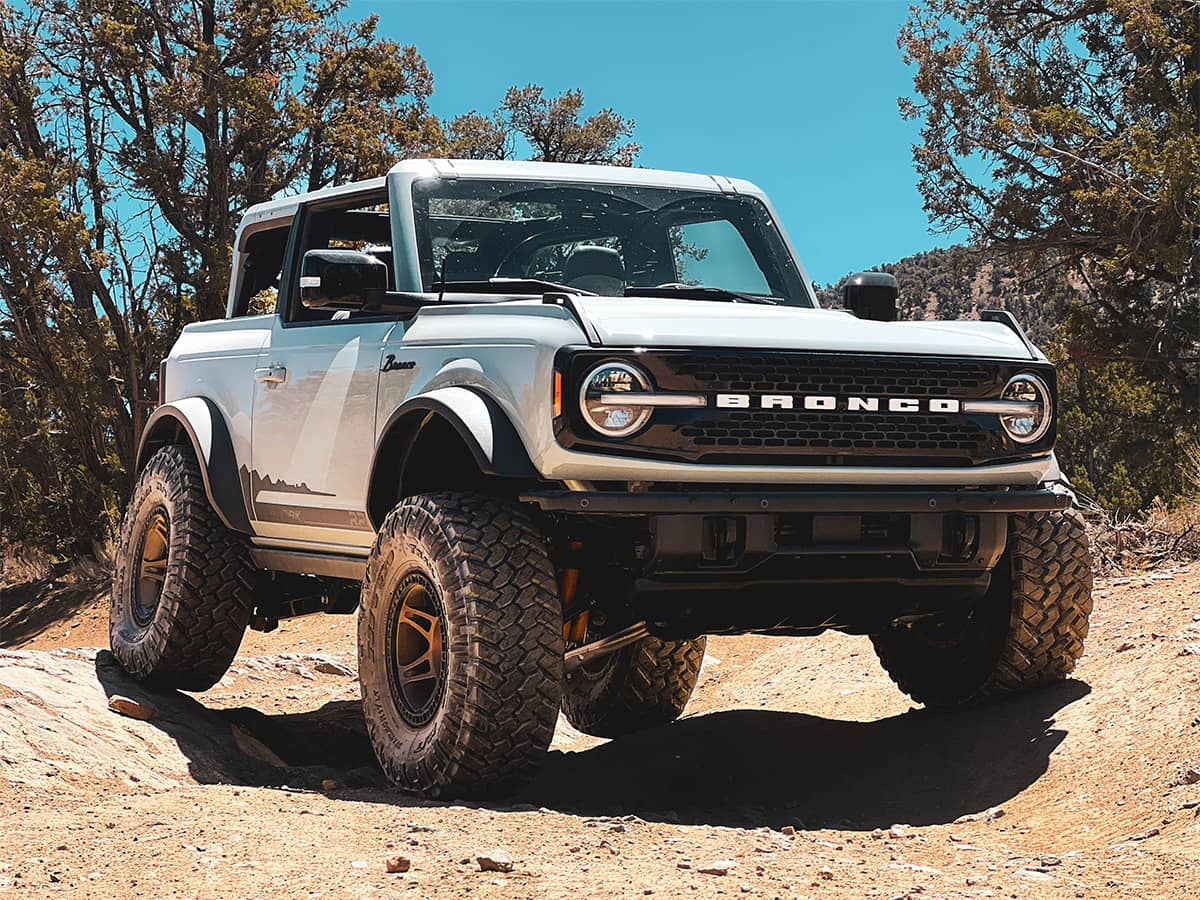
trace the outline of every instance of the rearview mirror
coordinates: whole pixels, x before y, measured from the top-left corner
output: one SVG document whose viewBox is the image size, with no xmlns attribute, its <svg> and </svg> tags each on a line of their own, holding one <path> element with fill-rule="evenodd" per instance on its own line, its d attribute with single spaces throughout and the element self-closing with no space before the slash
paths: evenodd
<svg viewBox="0 0 1200 900">
<path fill-rule="evenodd" d="M 843 288 L 844 306 L 858 318 L 879 321 L 895 321 L 898 317 L 898 282 L 893 275 L 882 272 L 860 272 L 850 277 Z"/>
<path fill-rule="evenodd" d="M 300 299 L 305 308 L 336 310 L 361 310 L 365 308 L 378 308 L 386 295 L 388 271 L 386 264 L 371 255 L 348 249 L 317 249 L 307 251 L 302 260 L 300 279 Z"/>
</svg>

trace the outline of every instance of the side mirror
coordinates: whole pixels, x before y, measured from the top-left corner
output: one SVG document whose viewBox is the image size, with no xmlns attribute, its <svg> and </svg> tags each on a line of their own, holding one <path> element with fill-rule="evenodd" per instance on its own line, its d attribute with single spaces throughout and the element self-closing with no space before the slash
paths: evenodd
<svg viewBox="0 0 1200 900">
<path fill-rule="evenodd" d="M 850 277 L 843 289 L 844 306 L 858 318 L 879 321 L 895 321 L 898 317 L 898 282 L 893 275 L 882 272 L 860 272 Z"/>
<path fill-rule="evenodd" d="M 388 270 L 385 264 L 371 255 L 348 249 L 315 249 L 306 252 L 302 260 L 300 278 L 300 299 L 306 309 L 359 310 L 366 308 L 378 308 L 385 298 L 387 288 Z"/>
</svg>

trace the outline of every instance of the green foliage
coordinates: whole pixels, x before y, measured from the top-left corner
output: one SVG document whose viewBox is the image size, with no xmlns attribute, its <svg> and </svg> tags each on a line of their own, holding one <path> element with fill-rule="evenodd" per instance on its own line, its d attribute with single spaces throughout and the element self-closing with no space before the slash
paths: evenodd
<svg viewBox="0 0 1200 900">
<path fill-rule="evenodd" d="M 583 119 L 583 97 L 577 90 L 547 98 L 540 87 L 512 88 L 490 116 L 472 112 L 443 121 L 428 110 L 434 78 L 416 48 L 378 36 L 376 18 L 344 22 L 344 0 L 195 0 L 147 4 L 141 0 L 28 0 L 16 7 L 0 0 L 0 543 L 64 554 L 83 552 L 108 535 L 126 495 L 140 431 L 154 403 L 156 369 L 183 324 L 223 315 L 234 231 L 246 207 L 281 194 L 380 175 L 399 158 L 438 155 L 504 159 L 522 139 L 540 159 L 631 164 L 639 148 L 628 141 L 633 124 L 607 109 Z"/>
<path fill-rule="evenodd" d="M 913 151 L 926 210 L 940 228 L 968 228 L 974 243 L 1030 281 L 1040 269 L 1055 286 L 1043 311 L 1052 315 L 1070 308 L 1057 330 L 1034 329 L 1053 338 L 1064 379 L 1063 457 L 1072 476 L 1122 512 L 1146 506 L 1155 495 L 1179 496 L 1180 442 L 1197 440 L 1200 414 L 1200 6 L 1181 0 L 1059 0 L 925 0 L 914 7 L 898 39 L 906 60 L 916 66 L 916 98 L 901 100 L 902 113 L 921 122 L 921 141 Z"/>
</svg>

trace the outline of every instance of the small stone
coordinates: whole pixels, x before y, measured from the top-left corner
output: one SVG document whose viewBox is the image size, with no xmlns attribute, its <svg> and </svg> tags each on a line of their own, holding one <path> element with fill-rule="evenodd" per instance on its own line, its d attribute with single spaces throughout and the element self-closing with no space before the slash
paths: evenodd
<svg viewBox="0 0 1200 900">
<path fill-rule="evenodd" d="M 1135 648 L 1136 644 L 1131 641 L 1123 641 L 1117 648 L 1116 653 L 1124 652 Z"/>
<path fill-rule="evenodd" d="M 834 879 L 834 873 L 829 867 L 823 867 L 818 870 L 818 875 L 820 879 L 829 881 Z"/>
<path fill-rule="evenodd" d="M 1061 859 L 1057 856 L 1051 854 L 1049 855 L 1044 855 L 1040 857 L 1040 862 L 1042 866 L 1050 867 L 1061 865 Z"/>
<path fill-rule="evenodd" d="M 490 871 L 506 873 L 513 871 L 513 863 L 510 853 L 501 849 L 493 849 L 477 855 L 476 859 L 481 871 Z"/>
<path fill-rule="evenodd" d="M 1160 834 L 1160 829 L 1156 827 L 1143 832 L 1140 832 L 1127 838 L 1128 841 L 1135 842 L 1142 841 Z"/>
<path fill-rule="evenodd" d="M 1187 769 L 1183 775 L 1185 783 L 1190 784 L 1194 784 L 1200 782 L 1200 766 Z"/>
<path fill-rule="evenodd" d="M 736 862 L 726 859 L 716 860 L 699 867 L 697 871 L 703 874 L 722 876 L 726 875 L 737 866 Z"/>
<path fill-rule="evenodd" d="M 108 701 L 108 709 L 128 717 L 140 720 L 149 720 L 155 717 L 154 710 L 147 706 L 129 698 L 119 695 L 112 695 Z"/>
<path fill-rule="evenodd" d="M 1035 867 L 1023 867 L 1016 870 L 1013 874 L 1024 879 L 1038 881 L 1049 881 L 1053 879 L 1051 875 Z"/>
<path fill-rule="evenodd" d="M 909 837 L 906 826 L 898 824 L 893 824 L 888 831 L 888 837 L 895 839 L 901 839 Z"/>
<path fill-rule="evenodd" d="M 367 862 L 360 860 L 356 860 L 351 862 L 351 867 L 355 869 L 367 869 Z"/>
<path fill-rule="evenodd" d="M 683 870 L 690 870 L 692 867 L 690 862 L 682 861 L 677 863 L 677 868 Z"/>
<path fill-rule="evenodd" d="M 409 871 L 411 867 L 411 862 L 408 858 L 401 856 L 388 858 L 385 863 L 387 873 L 404 873 Z"/>
<path fill-rule="evenodd" d="M 786 825 L 781 828 L 781 834 L 788 836 L 792 836 L 796 834 L 796 830 L 794 826 L 790 825 Z"/>
<path fill-rule="evenodd" d="M 330 659 L 322 659 L 314 663 L 313 668 L 315 671 L 320 673 L 345 677 L 351 677 L 355 675 L 354 670 L 342 664 Z"/>
<path fill-rule="evenodd" d="M 1200 644 L 1188 644 L 1181 649 L 1178 655 L 1181 656 L 1200 656 Z"/>
<path fill-rule="evenodd" d="M 338 787 L 338 784 L 334 779 L 326 778 L 321 780 L 321 789 L 324 791 L 332 791 Z"/>
</svg>

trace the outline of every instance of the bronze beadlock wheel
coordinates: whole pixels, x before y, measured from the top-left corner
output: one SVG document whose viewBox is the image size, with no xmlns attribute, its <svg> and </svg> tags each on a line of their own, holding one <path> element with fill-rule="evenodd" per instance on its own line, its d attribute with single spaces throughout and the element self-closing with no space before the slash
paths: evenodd
<svg viewBox="0 0 1200 900">
<path fill-rule="evenodd" d="M 199 465 L 189 446 L 171 445 L 159 449 L 142 470 L 124 517 L 114 568 L 109 621 L 111 650 L 124 669 L 136 678 L 161 686 L 204 691 L 220 679 L 234 658 L 253 609 L 256 571 L 249 554 L 248 540 L 224 526 L 208 501 Z"/>
<path fill-rule="evenodd" d="M 470 494 L 445 493 L 405 497 L 384 520 L 368 561 L 358 620 L 359 672 L 365 722 L 374 749 L 384 771 L 400 788 L 429 797 L 495 794 L 510 790 L 530 777 L 543 758 L 552 738 L 560 706 L 563 657 L 562 611 L 544 538 L 523 511 L 507 500 Z"/>
<path fill-rule="evenodd" d="M 443 643 L 445 631 L 444 615 L 436 587 L 423 572 L 414 572 L 402 580 L 396 591 L 397 597 L 391 608 L 389 632 L 392 636 L 388 651 L 389 684 L 395 701 L 403 719 L 412 727 L 421 727 L 430 721 L 441 703 L 445 687 L 447 661 Z"/>
<path fill-rule="evenodd" d="M 157 506 L 144 524 L 138 552 L 139 562 L 138 576 L 133 588 L 131 614 L 136 623 L 143 628 L 149 626 L 159 605 L 166 576 L 170 542 L 170 524 L 169 515 L 164 506 Z"/>
</svg>

